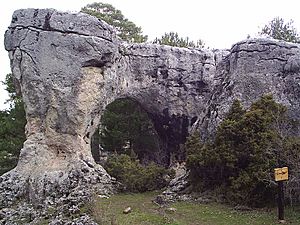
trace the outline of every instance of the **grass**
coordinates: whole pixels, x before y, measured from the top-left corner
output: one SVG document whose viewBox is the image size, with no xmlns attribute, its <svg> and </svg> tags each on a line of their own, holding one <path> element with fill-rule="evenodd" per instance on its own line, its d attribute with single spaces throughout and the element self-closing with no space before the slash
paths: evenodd
<svg viewBox="0 0 300 225">
<path fill-rule="evenodd" d="M 278 224 L 277 219 L 277 212 L 276 208 L 267 210 L 266 209 L 246 211 L 237 211 L 228 206 L 215 203 L 205 204 L 182 202 L 173 203 L 167 207 L 160 207 L 152 202 L 152 201 L 158 193 L 152 192 L 140 194 L 117 194 L 108 199 L 97 198 L 94 203 L 88 206 L 88 208 L 96 222 L 102 225 L 184 225 L 267 225 L 271 225 Z M 287 207 L 285 217 L 288 225 L 300 225 L 300 211 L 294 210 Z M 123 210 L 128 207 L 132 207 L 132 212 L 128 214 L 123 214 Z M 171 212 L 166 209 L 169 207 L 177 208 L 175 212 Z"/>
</svg>

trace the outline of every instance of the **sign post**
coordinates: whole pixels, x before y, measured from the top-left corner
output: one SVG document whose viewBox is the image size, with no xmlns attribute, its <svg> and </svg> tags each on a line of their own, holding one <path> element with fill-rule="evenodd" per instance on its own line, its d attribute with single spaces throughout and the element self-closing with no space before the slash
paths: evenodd
<svg viewBox="0 0 300 225">
<path fill-rule="evenodd" d="M 283 168 L 278 168 L 274 169 L 275 180 L 278 184 L 278 205 L 278 218 L 279 222 L 285 222 L 284 219 L 284 192 L 283 181 L 288 180 L 288 167 L 281 167 Z"/>
</svg>

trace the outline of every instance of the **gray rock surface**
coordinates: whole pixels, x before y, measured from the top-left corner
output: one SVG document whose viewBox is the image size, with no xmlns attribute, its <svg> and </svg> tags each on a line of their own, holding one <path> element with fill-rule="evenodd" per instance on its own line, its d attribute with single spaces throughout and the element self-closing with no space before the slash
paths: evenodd
<svg viewBox="0 0 300 225">
<path fill-rule="evenodd" d="M 213 133 L 216 127 L 223 118 L 225 114 L 229 109 L 234 99 L 240 99 L 245 107 L 249 107 L 252 103 L 263 95 L 270 93 L 274 96 L 275 100 L 287 106 L 289 113 L 292 118 L 299 119 L 300 109 L 300 46 L 297 44 L 265 39 L 245 40 L 234 45 L 227 56 L 218 64 L 215 79 L 216 83 L 213 90 L 211 98 L 208 102 L 206 114 L 198 124 L 203 136 Z M 296 131 L 300 136 L 300 130 Z"/>
<path fill-rule="evenodd" d="M 116 99 L 128 97 L 138 101 L 154 121 L 155 127 L 165 147 L 161 157 L 167 163 L 170 159 L 170 153 L 179 148 L 191 129 L 198 129 L 203 137 L 208 137 L 213 134 L 217 125 L 223 118 L 235 98 L 239 98 L 247 107 L 264 93 L 272 93 L 277 100 L 288 107 L 292 116 L 298 117 L 300 109 L 299 105 L 300 89 L 300 45 L 264 39 L 251 39 L 234 44 L 230 51 L 224 50 L 189 49 L 147 44 L 127 44 L 117 38 L 113 28 L 94 17 L 80 13 L 76 14 L 59 12 L 53 9 L 25 9 L 14 11 L 11 24 L 5 35 L 5 46 L 9 54 L 15 83 L 24 100 L 27 120 L 26 131 L 27 139 L 21 152 L 17 167 L 0 178 L 0 200 L 1 208 L 12 206 L 21 199 L 36 207 L 48 208 L 52 205 L 63 205 L 67 202 L 76 202 L 87 199 L 93 191 L 106 195 L 112 191 L 112 179 L 103 168 L 94 162 L 90 149 L 90 138 L 99 124 L 100 117 L 107 105 Z M 30 221 L 34 221 L 37 215 L 32 215 Z M 0 215 L 10 212 L 7 210 Z"/>
</svg>

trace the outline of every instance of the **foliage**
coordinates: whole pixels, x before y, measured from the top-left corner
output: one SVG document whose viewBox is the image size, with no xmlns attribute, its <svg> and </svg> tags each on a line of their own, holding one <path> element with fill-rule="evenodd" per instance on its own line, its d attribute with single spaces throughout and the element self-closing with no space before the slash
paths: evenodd
<svg viewBox="0 0 300 225">
<path fill-rule="evenodd" d="M 12 78 L 12 74 L 7 74 L 4 84 L 6 85 L 6 89 L 9 93 L 9 97 L 10 109 L 8 110 L 0 111 L 0 171 L 0 175 L 16 166 L 20 150 L 25 139 L 25 127 L 26 121 L 24 107 L 21 97 L 17 95 L 14 86 Z"/>
<path fill-rule="evenodd" d="M 129 155 L 133 154 L 137 154 L 138 158 L 140 159 L 144 158 L 144 155 L 154 154 L 159 148 L 158 137 L 153 124 L 149 118 L 147 114 L 138 103 L 132 100 L 128 99 L 118 99 L 107 106 L 101 120 L 102 129 L 100 133 L 101 134 L 100 141 L 101 144 L 105 150 L 120 153 L 124 153 Z"/>
<path fill-rule="evenodd" d="M 125 186 L 125 190 L 131 192 L 142 192 L 160 189 L 166 186 L 167 182 L 165 178 L 166 175 L 172 175 L 171 171 L 159 166 L 152 163 L 147 166 L 142 166 L 138 160 L 130 158 L 128 155 L 122 154 L 118 155 L 116 154 L 111 156 L 110 156 L 106 163 L 104 167 L 110 175 L 114 177 L 119 181 Z"/>
<path fill-rule="evenodd" d="M 199 135 L 193 133 L 187 140 L 185 144 L 185 148 L 187 152 L 187 166 L 190 170 L 190 179 L 194 186 L 194 189 L 200 190 L 204 188 L 204 184 L 210 187 L 210 181 L 214 181 L 215 171 L 215 166 L 216 162 L 213 160 L 219 161 L 218 156 L 212 147 L 208 144 L 203 144 L 200 140 Z M 204 182 L 197 182 L 201 180 Z"/>
<path fill-rule="evenodd" d="M 200 39 L 195 42 L 190 40 L 188 37 L 182 38 L 184 37 L 179 37 L 178 33 L 176 32 L 168 32 L 170 33 L 165 33 L 161 38 L 157 38 L 152 42 L 155 44 L 167 45 L 179 47 L 194 48 L 202 48 L 205 46 L 204 42 Z"/>
<path fill-rule="evenodd" d="M 271 95 L 266 95 L 251 105 L 250 110 L 244 111 L 239 101 L 235 101 L 225 119 L 219 126 L 217 130 L 215 139 L 212 144 L 202 144 L 200 140 L 197 136 L 191 136 L 188 140 L 186 145 L 187 155 L 187 165 L 191 170 L 191 180 L 195 187 L 199 189 L 207 188 L 211 189 L 220 188 L 222 193 L 231 202 L 260 206 L 265 204 L 274 199 L 275 192 L 273 178 L 273 169 L 280 163 L 287 166 L 291 165 L 291 162 L 283 161 L 284 156 L 291 156 L 291 149 L 285 148 L 283 143 L 288 144 L 282 137 L 282 130 L 278 130 L 277 123 L 288 123 L 286 116 L 286 108 L 274 101 Z"/>
<path fill-rule="evenodd" d="M 122 39 L 129 42 L 135 42 L 139 43 L 147 41 L 147 36 L 142 34 L 142 30 L 141 27 L 136 26 L 134 23 L 125 18 L 121 11 L 109 4 L 99 2 L 99 3 L 94 2 L 96 3 L 89 4 L 82 8 L 81 11 L 96 17 L 104 21 L 114 27 L 115 27 L 118 36 Z"/>
<path fill-rule="evenodd" d="M 91 138 L 91 150 L 92 156 L 94 159 L 96 163 L 100 163 L 100 133 L 99 126 L 95 131 Z"/>
<path fill-rule="evenodd" d="M 286 183 L 285 188 L 285 195 L 291 206 L 295 203 L 299 203 L 300 201 L 300 148 L 300 138 L 294 137 L 289 137 L 285 140 L 283 148 L 285 150 L 285 154 L 282 154 L 282 161 L 286 163 L 289 167 L 289 179 Z"/>
<path fill-rule="evenodd" d="M 282 18 L 277 17 L 272 20 L 266 25 L 264 26 L 259 34 L 263 35 L 267 35 L 275 39 L 282 40 L 290 42 L 299 43 L 300 40 L 297 31 L 293 25 L 293 21 L 292 20 L 286 23 L 285 22 Z"/>
</svg>

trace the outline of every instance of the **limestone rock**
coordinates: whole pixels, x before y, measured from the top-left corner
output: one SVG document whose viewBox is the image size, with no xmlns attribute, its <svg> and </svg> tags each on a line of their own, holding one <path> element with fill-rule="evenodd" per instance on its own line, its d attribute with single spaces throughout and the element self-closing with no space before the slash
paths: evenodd
<svg viewBox="0 0 300 225">
<path fill-rule="evenodd" d="M 272 93 L 277 101 L 287 106 L 292 117 L 298 117 L 300 110 L 299 100 L 300 94 L 300 45 L 264 39 L 251 39 L 237 43 L 229 50 L 189 49 L 149 44 L 128 44 L 121 41 L 109 25 L 89 15 L 59 12 L 53 9 L 22 9 L 14 12 L 11 24 L 5 34 L 5 47 L 9 54 L 15 84 L 24 99 L 27 120 L 26 131 L 27 139 L 21 152 L 17 167 L 0 178 L 0 208 L 13 206 L 20 198 L 35 207 L 58 205 L 78 205 L 80 201 L 86 201 L 95 190 L 98 194 L 107 195 L 112 191 L 113 183 L 111 178 L 102 167 L 94 162 L 90 149 L 90 138 L 97 127 L 101 116 L 107 105 L 116 99 L 128 97 L 138 101 L 151 117 L 164 147 L 158 157 L 167 165 L 170 161 L 170 154 L 176 152 L 191 130 L 198 130 L 204 138 L 211 136 L 229 108 L 235 98 L 239 98 L 247 107 L 264 93 Z M 32 221 L 39 215 L 30 215 Z"/>
<path fill-rule="evenodd" d="M 234 99 L 240 99 L 245 107 L 249 107 L 251 103 L 257 100 L 264 94 L 271 93 L 278 102 L 283 104 L 287 107 L 292 118 L 298 119 L 300 112 L 300 103 L 299 99 L 300 95 L 300 66 L 299 62 L 300 56 L 300 45 L 296 44 L 273 40 L 263 39 L 251 39 L 237 43 L 233 46 L 230 52 L 219 64 L 214 78 L 216 81 L 212 95 L 207 105 L 206 115 L 202 117 L 202 119 L 197 125 L 203 137 L 214 133 L 216 127 L 228 111 Z M 299 129 L 295 132 L 300 135 Z"/>
<path fill-rule="evenodd" d="M 171 202 L 175 202 L 177 200 L 191 200 L 192 197 L 183 193 L 188 189 L 189 185 L 188 179 L 189 173 L 189 171 L 185 170 L 184 169 L 185 172 L 180 174 L 171 180 L 166 190 L 165 190 L 159 195 L 154 199 L 154 202 L 160 205 L 162 205 L 167 204 Z"/>
<path fill-rule="evenodd" d="M 174 213 L 178 210 L 177 209 L 173 207 L 169 207 L 165 209 L 165 211 L 170 213 Z"/>
<path fill-rule="evenodd" d="M 123 210 L 123 214 L 128 214 L 132 212 L 132 211 L 131 207 L 128 207 Z"/>
</svg>

